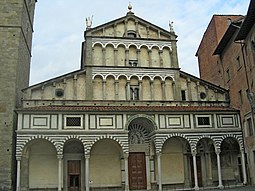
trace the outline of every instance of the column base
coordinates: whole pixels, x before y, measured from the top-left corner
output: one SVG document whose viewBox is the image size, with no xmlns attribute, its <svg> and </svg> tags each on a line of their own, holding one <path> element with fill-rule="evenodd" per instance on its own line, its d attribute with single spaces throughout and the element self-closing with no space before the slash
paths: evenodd
<svg viewBox="0 0 255 191">
<path fill-rule="evenodd" d="M 224 189 L 224 187 L 225 186 L 221 185 L 216 186 L 220 189 Z"/>
<path fill-rule="evenodd" d="M 196 186 L 195 185 L 194 190 L 199 190 L 199 188 L 200 187 Z"/>
</svg>

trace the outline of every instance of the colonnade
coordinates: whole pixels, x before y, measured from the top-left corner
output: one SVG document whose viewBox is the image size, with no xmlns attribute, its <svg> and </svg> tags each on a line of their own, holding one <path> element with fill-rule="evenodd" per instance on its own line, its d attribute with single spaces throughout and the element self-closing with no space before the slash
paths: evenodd
<svg viewBox="0 0 255 191">
<path fill-rule="evenodd" d="M 88 191 L 90 190 L 90 179 L 89 181 L 90 174 L 89 170 L 90 160 L 90 155 L 85 154 L 87 155 L 83 156 L 85 157 L 85 170 L 84 168 L 85 176 L 85 190 Z M 58 161 L 58 191 L 62 191 L 63 164 L 63 155 L 57 155 Z M 196 159 L 197 153 L 192 151 L 193 169 L 195 186 L 194 187 L 195 190 L 199 190 L 198 180 L 197 163 L 197 157 Z M 218 177 L 218 188 L 223 188 L 222 175 L 221 169 L 220 150 L 216 150 L 217 161 Z M 162 191 L 162 183 L 161 162 L 161 153 L 157 153 L 158 178 L 157 182 L 159 191 Z M 129 191 L 129 186 L 128 165 L 128 153 L 124 154 L 124 155 L 125 187 L 125 191 Z M 21 179 L 21 157 L 16 157 L 17 163 L 17 186 L 16 191 L 20 191 Z M 240 151 L 241 157 L 242 168 L 243 180 L 243 184 L 247 184 L 247 177 L 246 173 L 245 160 L 244 151 L 242 150 Z M 150 176 L 150 161 L 149 156 L 146 156 L 146 163 L 147 185 L 147 190 L 151 189 Z"/>
<path fill-rule="evenodd" d="M 160 89 L 157 89 L 157 92 L 161 92 L 161 98 L 158 100 L 177 100 L 177 94 L 176 96 L 177 89 L 176 91 L 176 86 L 175 82 L 171 80 L 171 89 L 167 90 L 165 81 L 161 81 L 161 84 Z M 132 86 L 130 80 L 128 80 L 126 81 L 125 92 L 125 97 L 123 98 L 120 97 L 119 94 L 120 89 L 119 86 L 119 82 L 120 81 L 116 80 L 114 82 L 114 97 L 110 99 L 119 100 L 124 100 L 122 99 L 128 100 L 134 100 L 136 99 L 132 98 L 131 93 L 130 91 Z M 149 96 L 148 100 L 156 100 L 155 97 L 156 97 L 155 92 L 155 88 L 154 81 L 150 80 L 149 90 L 150 88 Z M 107 80 L 104 80 L 102 79 L 101 87 L 100 87 L 102 95 L 103 100 L 107 100 L 108 99 L 106 95 L 107 95 L 106 86 Z M 143 94 L 143 80 L 139 80 L 138 83 L 137 87 L 139 90 L 139 100 L 146 100 Z M 94 90 L 93 93 L 94 94 L 99 94 L 100 92 Z M 172 97 L 170 98 L 168 95 L 170 91 L 172 93 Z M 92 81 L 95 82 L 95 81 L 96 80 Z M 168 90 L 168 94 L 167 92 Z"/>
<path fill-rule="evenodd" d="M 143 67 L 150 67 L 171 68 L 176 68 L 179 66 L 173 66 L 174 60 L 173 55 L 169 48 L 170 47 L 163 48 L 163 49 L 159 49 L 159 47 L 155 46 L 150 48 L 146 47 L 148 60 L 148 64 L 147 59 L 143 58 L 142 59 L 141 50 L 143 49 L 137 47 L 133 45 L 128 48 L 124 47 L 121 47 L 124 49 L 124 53 L 123 57 L 124 61 L 123 63 L 120 63 L 118 59 L 119 55 L 119 49 L 109 45 L 103 48 L 101 44 L 96 44 L 97 46 L 94 45 L 93 49 L 92 50 L 92 65 L 99 65 L 106 66 L 107 64 L 106 57 L 107 59 L 107 53 L 106 49 L 113 49 L 113 52 L 111 56 L 113 58 L 112 62 L 109 66 L 122 66 Z M 101 50 L 101 55 L 97 55 L 95 52 L 95 48 L 100 48 L 98 47 L 99 45 Z M 102 63 L 95 63 L 94 57 L 95 58 L 99 58 L 97 57 L 101 57 L 98 59 L 102 61 Z M 163 55 L 164 53 L 164 49 L 167 50 L 168 52 L 167 58 Z M 153 50 L 157 51 L 158 55 L 157 56 L 153 56 L 152 54 Z M 155 59 L 156 57 L 156 65 L 153 64 L 153 59 Z M 131 53 L 135 52 L 135 55 L 131 55 Z M 132 51 L 131 48 L 133 49 L 134 46 L 135 50 Z M 134 60 L 137 64 L 133 64 Z M 147 64 L 145 64 L 146 61 Z"/>
</svg>

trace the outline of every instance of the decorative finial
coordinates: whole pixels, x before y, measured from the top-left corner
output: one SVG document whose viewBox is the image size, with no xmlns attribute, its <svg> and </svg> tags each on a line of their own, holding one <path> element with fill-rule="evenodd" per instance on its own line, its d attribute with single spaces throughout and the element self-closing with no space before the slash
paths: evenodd
<svg viewBox="0 0 255 191">
<path fill-rule="evenodd" d="M 173 23 L 173 21 L 169 21 L 169 24 L 170 32 L 174 32 Z"/>
<path fill-rule="evenodd" d="M 88 17 L 86 19 L 86 29 L 90 29 L 92 25 L 92 21 L 93 15 L 92 18 Z"/>
<path fill-rule="evenodd" d="M 128 8 L 129 12 L 131 12 L 132 8 L 131 2 L 129 2 Z"/>
</svg>

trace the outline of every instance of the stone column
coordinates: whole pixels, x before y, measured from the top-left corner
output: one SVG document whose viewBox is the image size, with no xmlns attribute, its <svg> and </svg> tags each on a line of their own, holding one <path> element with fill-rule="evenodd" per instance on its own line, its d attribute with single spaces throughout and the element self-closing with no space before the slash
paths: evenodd
<svg viewBox="0 0 255 191">
<path fill-rule="evenodd" d="M 143 92 L 142 94 L 143 91 L 142 82 L 143 81 L 139 80 L 139 100 L 143 100 Z"/>
<path fill-rule="evenodd" d="M 102 50 L 102 65 L 105 66 L 106 64 L 106 48 L 103 47 Z"/>
<path fill-rule="evenodd" d="M 150 90 L 151 96 L 151 100 L 154 100 L 154 84 L 152 80 L 150 82 Z"/>
<path fill-rule="evenodd" d="M 164 68 L 163 67 L 163 60 L 162 53 L 163 55 L 163 50 L 159 50 L 159 59 L 160 67 Z"/>
<path fill-rule="evenodd" d="M 146 155 L 146 170 L 147 184 L 147 190 L 151 190 L 151 185 L 150 178 L 151 180 L 150 175 L 150 156 L 148 155 Z"/>
<path fill-rule="evenodd" d="M 242 168 L 243 178 L 243 184 L 246 185 L 247 183 L 247 176 L 246 172 L 245 159 L 244 150 L 239 151 L 241 152 L 241 157 L 242 161 L 241 159 L 242 164 Z"/>
<path fill-rule="evenodd" d="M 193 161 L 193 165 L 194 177 L 195 185 L 194 189 L 197 190 L 199 190 L 198 182 L 197 167 L 196 156 L 196 152 L 192 152 Z"/>
<path fill-rule="evenodd" d="M 165 91 L 166 87 L 165 89 L 166 84 L 165 86 L 165 81 L 161 81 L 162 97 L 162 100 L 166 100 L 166 89 Z"/>
<path fill-rule="evenodd" d="M 126 92 L 127 92 L 126 99 L 129 100 L 130 100 L 130 81 L 127 81 L 126 89 L 127 87 Z"/>
<path fill-rule="evenodd" d="M 125 66 L 129 66 L 129 49 L 125 49 Z"/>
<path fill-rule="evenodd" d="M 173 100 L 176 100 L 177 99 L 176 92 L 176 85 L 174 81 L 172 83 L 173 96 Z"/>
<path fill-rule="evenodd" d="M 119 83 L 116 79 L 115 82 L 115 100 L 119 100 Z"/>
<path fill-rule="evenodd" d="M 129 154 L 124 154 L 124 158 L 125 172 L 125 191 L 129 191 L 129 183 L 128 168 L 128 158 Z"/>
<path fill-rule="evenodd" d="M 103 100 L 106 100 L 106 80 L 103 80 L 102 83 L 102 88 Z"/>
<path fill-rule="evenodd" d="M 152 67 L 152 50 L 150 49 L 148 50 L 149 60 L 149 67 Z"/>
<path fill-rule="evenodd" d="M 138 67 L 141 67 L 141 52 L 139 48 L 137 51 L 137 57 L 138 63 Z"/>
<path fill-rule="evenodd" d="M 117 66 L 118 64 L 118 49 L 116 48 L 114 48 L 114 66 Z"/>
<path fill-rule="evenodd" d="M 63 156 L 62 155 L 58 155 L 58 191 L 61 191 L 62 189 L 62 162 Z"/>
<path fill-rule="evenodd" d="M 85 155 L 85 191 L 89 191 L 90 187 L 90 181 L 89 178 L 90 180 L 89 175 L 89 163 L 90 155 Z"/>
<path fill-rule="evenodd" d="M 220 150 L 217 150 L 216 153 L 217 157 L 217 161 L 218 175 L 218 179 L 219 183 L 218 188 L 222 189 L 223 188 L 222 179 L 221 169 L 220 154 Z"/>
<path fill-rule="evenodd" d="M 21 185 L 20 181 L 21 177 L 20 174 L 21 176 L 21 157 L 16 157 L 17 163 L 17 176 L 16 185 L 17 183 L 16 187 L 16 191 L 20 191 L 20 187 Z"/>
<path fill-rule="evenodd" d="M 162 184 L 161 169 L 161 153 L 158 153 L 157 156 L 158 170 L 158 181 L 159 191 L 162 191 Z"/>
</svg>

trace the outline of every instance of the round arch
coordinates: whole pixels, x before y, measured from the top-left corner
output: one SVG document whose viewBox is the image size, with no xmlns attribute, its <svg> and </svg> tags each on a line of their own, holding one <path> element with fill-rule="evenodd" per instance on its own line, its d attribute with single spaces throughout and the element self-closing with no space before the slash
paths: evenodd
<svg viewBox="0 0 255 191">
<path fill-rule="evenodd" d="M 132 116 L 129 118 L 128 119 L 125 126 L 125 129 L 128 130 L 128 128 L 131 122 L 137 119 L 139 119 L 143 118 L 147 120 L 151 123 L 151 129 L 152 127 L 151 131 L 155 131 L 157 128 L 157 126 L 154 120 L 151 116 L 143 114 L 138 114 L 133 116 Z"/>
</svg>

